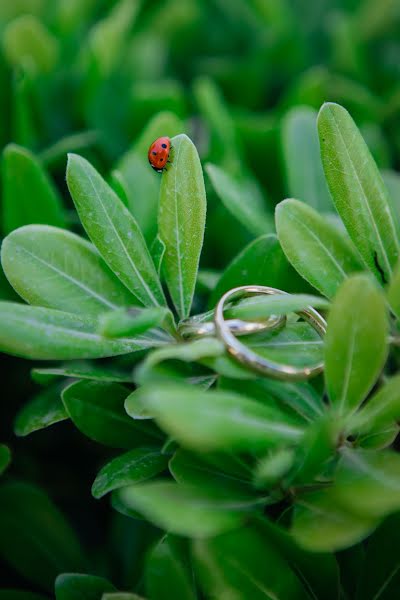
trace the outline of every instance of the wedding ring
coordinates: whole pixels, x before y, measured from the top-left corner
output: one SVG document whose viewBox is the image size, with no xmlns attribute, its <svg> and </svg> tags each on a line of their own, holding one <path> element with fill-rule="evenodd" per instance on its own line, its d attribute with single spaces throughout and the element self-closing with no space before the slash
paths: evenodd
<svg viewBox="0 0 400 600">
<path fill-rule="evenodd" d="M 239 319 L 229 319 L 224 322 L 229 330 L 236 336 L 242 336 L 262 332 L 269 330 L 275 330 L 284 326 L 286 322 L 286 316 L 271 316 L 263 321 L 256 322 L 254 321 L 246 321 Z M 199 319 L 194 318 L 182 321 L 178 328 L 179 334 L 185 339 L 192 339 L 205 336 L 215 336 L 216 332 L 216 327 L 214 321 L 202 321 Z"/>
<path fill-rule="evenodd" d="M 299 381 L 308 379 L 317 375 L 323 371 L 324 365 L 323 361 L 308 367 L 296 367 L 271 361 L 259 355 L 248 347 L 237 340 L 229 325 L 229 320 L 224 321 L 224 308 L 227 303 L 239 297 L 264 294 L 269 295 L 277 294 L 288 295 L 284 291 L 266 286 L 250 285 L 235 288 L 225 293 L 219 301 L 215 309 L 214 318 L 215 328 L 217 337 L 223 342 L 229 354 L 237 361 L 251 370 L 264 376 L 286 381 Z M 300 316 L 323 338 L 326 332 L 327 325 L 325 320 L 313 307 L 309 307 L 295 312 Z"/>
</svg>

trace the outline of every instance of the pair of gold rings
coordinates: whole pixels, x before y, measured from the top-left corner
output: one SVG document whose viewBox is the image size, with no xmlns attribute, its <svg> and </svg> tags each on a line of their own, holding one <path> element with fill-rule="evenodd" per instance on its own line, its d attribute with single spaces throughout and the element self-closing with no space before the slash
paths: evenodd
<svg viewBox="0 0 400 600">
<path fill-rule="evenodd" d="M 196 316 L 181 323 L 179 331 L 183 338 L 191 339 L 203 336 L 210 336 L 214 335 L 223 342 L 228 353 L 238 362 L 252 371 L 267 377 L 288 381 L 298 381 L 305 380 L 317 375 L 323 371 L 324 365 L 322 361 L 308 367 L 297 367 L 290 365 L 277 363 L 261 356 L 237 339 L 238 337 L 265 331 L 275 330 L 283 327 L 286 322 L 286 316 L 271 316 L 264 320 L 258 322 L 224 318 L 224 311 L 228 302 L 253 295 L 272 295 L 276 294 L 287 295 L 284 291 L 271 287 L 255 285 L 247 285 L 234 288 L 225 293 L 221 298 L 216 306 L 213 317 L 213 321 L 204 321 Z M 327 323 L 318 311 L 311 307 L 306 308 L 295 312 L 304 320 L 323 338 L 326 332 Z"/>
</svg>

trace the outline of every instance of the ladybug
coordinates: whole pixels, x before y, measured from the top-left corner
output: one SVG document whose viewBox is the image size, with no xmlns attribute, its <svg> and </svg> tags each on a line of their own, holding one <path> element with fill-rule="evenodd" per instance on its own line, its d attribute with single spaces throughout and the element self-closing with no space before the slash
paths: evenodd
<svg viewBox="0 0 400 600">
<path fill-rule="evenodd" d="M 151 144 L 148 153 L 148 159 L 151 166 L 154 170 L 160 173 L 166 169 L 166 165 L 168 161 L 171 148 L 171 142 L 169 137 L 164 136 L 157 139 Z"/>
</svg>

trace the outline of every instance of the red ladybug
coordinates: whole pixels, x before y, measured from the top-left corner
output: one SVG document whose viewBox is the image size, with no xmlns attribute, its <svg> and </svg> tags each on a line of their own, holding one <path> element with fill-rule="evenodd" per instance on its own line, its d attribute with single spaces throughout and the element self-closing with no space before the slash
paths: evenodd
<svg viewBox="0 0 400 600">
<path fill-rule="evenodd" d="M 150 164 L 155 171 L 160 172 L 166 169 L 166 164 L 167 164 L 171 148 L 171 142 L 169 137 L 164 136 L 159 138 L 153 142 L 150 146 L 148 153 L 148 159 Z"/>
</svg>

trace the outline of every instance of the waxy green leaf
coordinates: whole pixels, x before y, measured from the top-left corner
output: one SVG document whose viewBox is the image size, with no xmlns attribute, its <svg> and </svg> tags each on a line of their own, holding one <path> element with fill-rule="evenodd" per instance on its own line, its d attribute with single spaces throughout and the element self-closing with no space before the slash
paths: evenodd
<svg viewBox="0 0 400 600">
<path fill-rule="evenodd" d="M 85 358 L 99 358 L 124 354 L 143 349 L 160 343 L 163 337 L 154 337 L 144 336 L 133 339 L 126 338 L 111 340 L 97 334 L 97 320 L 87 316 L 81 316 L 56 310 L 0 301 L 0 350 L 13 355 L 39 360 L 69 360 Z"/>
<path fill-rule="evenodd" d="M 330 222 L 319 214 L 312 208 L 297 200 L 287 199 L 278 205 L 276 211 L 276 224 L 279 241 L 289 261 L 301 276 L 328 298 L 332 298 L 340 285 L 352 272 L 362 270 L 354 249 L 346 237 Z"/>
<path fill-rule="evenodd" d="M 25 436 L 54 424 L 69 419 L 61 400 L 61 393 L 62 389 L 60 385 L 54 385 L 39 392 L 35 397 L 28 401 L 17 414 L 14 425 L 14 431 L 17 436 Z"/>
<path fill-rule="evenodd" d="M 364 262 L 376 276 L 381 283 L 389 282 L 395 265 L 399 257 L 400 247 L 395 224 L 388 204 L 387 193 L 378 169 L 360 133 L 348 112 L 338 104 L 326 103 L 321 109 L 318 119 L 318 127 L 321 146 L 321 153 L 326 179 L 335 205 L 354 243 Z"/>
<path fill-rule="evenodd" d="M 172 163 L 163 175 L 161 186 L 158 224 L 159 228 L 159 237 L 165 245 L 165 252 L 163 258 L 163 270 L 168 288 L 175 306 L 180 317 L 185 319 L 189 315 L 195 287 L 200 255 L 203 243 L 206 213 L 206 200 L 203 176 L 200 161 L 195 147 L 191 141 L 185 134 L 172 138 Z"/>
<path fill-rule="evenodd" d="M 9 281 L 22 298 L 31 304 L 82 314 L 95 315 L 123 306 L 129 306 L 133 301 L 132 296 L 113 274 L 98 254 L 94 247 L 85 240 L 72 233 L 51 227 L 39 225 L 29 225 L 18 229 L 9 234 L 2 244 L 1 260 L 4 271 Z"/>
<path fill-rule="evenodd" d="M 301 291 L 305 284 L 301 280 L 288 262 L 275 235 L 271 234 L 266 234 L 253 241 L 240 252 L 227 267 L 218 281 L 211 295 L 210 306 L 214 306 L 221 296 L 230 289 L 242 285 L 254 284 L 274 287 L 289 292 Z"/>
<path fill-rule="evenodd" d="M 343 415 L 353 412 L 363 401 L 374 384 L 382 369 L 387 355 L 388 322 L 384 296 L 376 284 L 366 275 L 356 275 L 345 282 L 339 291 L 331 308 L 328 320 L 328 327 L 325 339 L 325 376 L 328 394 L 331 402 L 339 414 Z"/>
<path fill-rule="evenodd" d="M 135 449 L 117 457 L 105 465 L 98 474 L 92 486 L 92 495 L 98 499 L 115 489 L 129 485 L 139 483 L 153 477 L 165 469 L 168 463 L 168 456 L 163 454 L 156 448 L 135 448 Z"/>
<path fill-rule="evenodd" d="M 61 227 L 65 227 L 65 218 L 61 200 L 54 185 L 36 157 L 28 150 L 14 144 L 9 144 L 4 151 L 2 161 L 2 229 L 5 234 L 21 226 L 33 223 L 47 224 Z"/>
<path fill-rule="evenodd" d="M 68 162 L 67 175 L 67 181 L 70 192 L 85 230 L 105 261 L 117 276 L 139 301 L 146 306 L 163 305 L 165 300 L 159 279 L 142 234 L 135 220 L 123 203 L 94 168 L 84 158 L 70 153 Z"/>
<path fill-rule="evenodd" d="M 134 308 L 128 309 L 121 309 L 102 314 L 99 320 L 99 332 L 104 336 L 114 338 L 133 336 L 139 335 L 153 328 L 161 326 L 169 314 L 168 308 L 160 307 L 141 309 Z"/>
<path fill-rule="evenodd" d="M 90 438 L 102 444 L 113 447 L 130 449 L 142 445 L 150 445 L 162 440 L 162 435 L 152 423 L 144 423 L 130 419 L 124 411 L 124 401 L 129 393 L 128 389 L 121 385 L 114 383 L 110 383 L 87 381 L 81 381 L 72 384 L 62 392 L 62 399 L 68 415 L 79 430 Z"/>
</svg>

